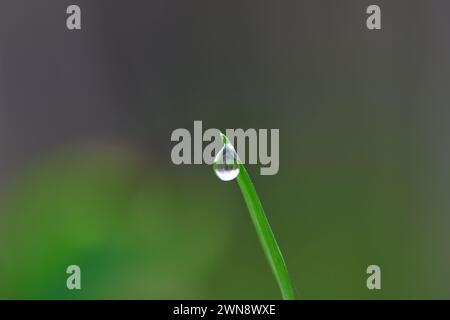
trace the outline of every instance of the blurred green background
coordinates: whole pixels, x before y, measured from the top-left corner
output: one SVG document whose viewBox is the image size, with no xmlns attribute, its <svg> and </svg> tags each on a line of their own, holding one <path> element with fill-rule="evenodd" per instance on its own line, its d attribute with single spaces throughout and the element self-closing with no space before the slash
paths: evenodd
<svg viewBox="0 0 450 320">
<path fill-rule="evenodd" d="M 446 17 L 450 4 L 444 1 L 219 1 L 77 1 L 82 10 L 82 31 L 65 30 L 67 1 L 45 0 L 37 2 L 4 0 L 0 6 L 0 299 L 280 299 L 280 294 L 264 256 L 237 184 L 218 180 L 208 165 L 175 166 L 170 159 L 170 133 L 177 128 L 193 129 L 193 120 L 202 120 L 204 128 L 280 128 L 280 172 L 275 176 L 259 176 L 259 166 L 248 166 L 282 251 L 300 299 L 385 299 L 450 298 L 449 209 L 449 146 L 450 20 Z M 369 4 L 379 4 L 382 10 L 382 31 L 367 31 L 365 10 Z M 66 289 L 66 267 L 75 263 L 81 267 L 81 291 Z M 366 268 L 373 263 L 381 267 L 381 290 L 366 289 Z"/>
</svg>

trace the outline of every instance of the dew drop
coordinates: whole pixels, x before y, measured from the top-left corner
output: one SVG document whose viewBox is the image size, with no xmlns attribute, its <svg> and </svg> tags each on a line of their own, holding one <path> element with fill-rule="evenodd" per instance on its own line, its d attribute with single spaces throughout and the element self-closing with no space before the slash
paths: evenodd
<svg viewBox="0 0 450 320">
<path fill-rule="evenodd" d="M 222 148 L 215 157 L 213 165 L 214 171 L 218 178 L 224 181 L 230 181 L 236 178 L 239 174 L 239 158 L 231 143 L 229 143 L 227 138 L 223 134 L 222 138 L 224 142 L 224 146 Z"/>
</svg>

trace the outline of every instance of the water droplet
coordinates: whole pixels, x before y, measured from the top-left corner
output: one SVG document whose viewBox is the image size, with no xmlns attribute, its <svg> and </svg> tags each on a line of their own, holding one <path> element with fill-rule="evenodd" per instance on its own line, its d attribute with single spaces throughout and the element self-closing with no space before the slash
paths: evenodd
<svg viewBox="0 0 450 320">
<path fill-rule="evenodd" d="M 224 181 L 230 181 L 236 178 L 239 174 L 239 158 L 235 150 L 231 144 L 226 137 L 227 136 L 222 135 L 222 139 L 224 143 L 224 145 L 220 151 L 219 151 L 214 160 L 213 166 L 215 173 L 220 180 Z"/>
</svg>

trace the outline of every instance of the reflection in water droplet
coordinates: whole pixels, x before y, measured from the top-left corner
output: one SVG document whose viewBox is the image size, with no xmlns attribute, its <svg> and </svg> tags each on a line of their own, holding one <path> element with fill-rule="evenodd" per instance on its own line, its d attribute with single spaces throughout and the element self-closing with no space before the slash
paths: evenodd
<svg viewBox="0 0 450 320">
<path fill-rule="evenodd" d="M 239 174 L 239 159 L 237 154 L 232 145 L 228 141 L 224 135 L 223 137 L 224 144 L 223 148 L 219 151 L 214 160 L 213 167 L 215 172 L 219 179 L 223 181 L 230 181 L 236 178 Z"/>
</svg>

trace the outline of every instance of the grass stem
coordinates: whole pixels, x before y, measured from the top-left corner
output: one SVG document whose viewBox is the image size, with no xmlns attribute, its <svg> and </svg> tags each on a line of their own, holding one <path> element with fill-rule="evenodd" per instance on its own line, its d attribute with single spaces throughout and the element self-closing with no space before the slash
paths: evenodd
<svg viewBox="0 0 450 320">
<path fill-rule="evenodd" d="M 294 289 L 284 260 L 280 249 L 271 228 L 258 195 L 248 173 L 243 164 L 239 164 L 239 174 L 237 177 L 237 181 L 243 196 L 265 254 L 268 260 L 277 282 L 280 288 L 283 299 L 288 300 L 295 299 Z"/>
</svg>

